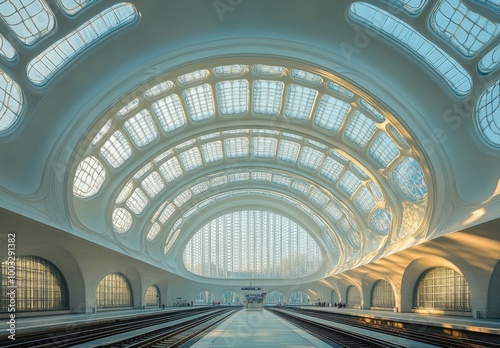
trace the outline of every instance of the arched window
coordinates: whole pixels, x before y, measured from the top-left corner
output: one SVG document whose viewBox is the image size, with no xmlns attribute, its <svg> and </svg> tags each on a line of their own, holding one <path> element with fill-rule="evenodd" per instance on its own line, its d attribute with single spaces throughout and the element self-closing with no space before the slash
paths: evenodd
<svg viewBox="0 0 500 348">
<path fill-rule="evenodd" d="M 285 297 L 281 292 L 275 291 L 271 291 L 265 296 L 264 300 L 264 304 L 267 305 L 281 305 L 285 304 Z"/>
<path fill-rule="evenodd" d="M 427 270 L 419 277 L 414 292 L 414 307 L 419 308 L 452 311 L 472 311 L 472 298 L 468 282 L 461 274 L 449 268 L 441 267 L 436 267 Z"/>
<path fill-rule="evenodd" d="M 133 307 L 133 301 L 131 289 L 128 280 L 123 275 L 116 273 L 108 275 L 101 280 L 96 289 L 96 306 L 104 308 L 115 307 Z"/>
<path fill-rule="evenodd" d="M 146 307 L 159 307 L 159 304 L 160 296 L 158 287 L 156 285 L 152 285 L 146 290 L 145 299 L 145 303 Z"/>
<path fill-rule="evenodd" d="M 218 300 L 222 303 L 220 304 L 231 305 L 236 305 L 240 304 L 240 295 L 233 291 L 227 290 L 222 292 Z"/>
<path fill-rule="evenodd" d="M 394 292 L 390 283 L 385 280 L 379 280 L 375 282 L 375 283 L 372 289 L 371 298 L 371 307 L 390 308 L 395 308 L 395 299 Z"/>
<path fill-rule="evenodd" d="M 9 263 L 9 260 L 3 261 L 0 267 L 0 294 L 1 298 L 0 305 L 0 312 L 8 311 L 10 300 L 8 293 L 10 286 L 17 286 L 15 307 L 17 311 L 27 311 L 56 310 L 69 309 L 69 293 L 66 281 L 60 270 L 52 263 L 42 258 L 30 256 L 16 258 L 15 264 Z M 9 283 L 9 279 L 14 279 L 15 283 Z"/>
<path fill-rule="evenodd" d="M 195 298 L 194 304 L 201 305 L 212 305 L 214 301 L 215 303 L 216 298 L 214 294 L 209 291 L 201 291 Z"/>
<path fill-rule="evenodd" d="M 338 304 L 340 300 L 339 296 L 336 290 L 332 290 L 331 293 L 331 302 L 332 304 L 336 303 Z"/>
<path fill-rule="evenodd" d="M 309 303 L 309 297 L 305 293 L 298 291 L 296 292 L 295 292 L 290 295 L 290 299 L 289 304 L 301 305 L 305 305 Z"/>
<path fill-rule="evenodd" d="M 355 286 L 352 285 L 347 288 L 346 297 L 346 305 L 351 308 L 360 308 L 361 306 L 361 296 L 358 290 Z"/>
</svg>

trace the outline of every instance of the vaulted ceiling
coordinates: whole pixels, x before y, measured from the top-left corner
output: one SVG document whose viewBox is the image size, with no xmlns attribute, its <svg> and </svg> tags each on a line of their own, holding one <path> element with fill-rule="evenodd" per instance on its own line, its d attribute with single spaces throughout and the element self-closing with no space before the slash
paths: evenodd
<svg viewBox="0 0 500 348">
<path fill-rule="evenodd" d="M 230 0 L 138 1 L 17 0 L 0 2 L 0 160 L 0 206 L 185 277 L 223 282 L 246 277 L 284 282 L 309 281 L 345 271 L 439 236 L 500 217 L 500 44 L 500 2 L 491 0 L 391 1 L 234 1 Z"/>
</svg>

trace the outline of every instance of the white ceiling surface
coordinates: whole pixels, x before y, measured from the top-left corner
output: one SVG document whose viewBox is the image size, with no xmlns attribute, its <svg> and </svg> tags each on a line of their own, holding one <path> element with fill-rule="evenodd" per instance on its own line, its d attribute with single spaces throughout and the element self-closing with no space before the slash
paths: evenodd
<svg viewBox="0 0 500 348">
<path fill-rule="evenodd" d="M 0 67 L 23 87 L 24 108 L 17 124 L 0 137 L 0 206 L 78 236 L 172 271 L 181 268 L 182 252 L 167 261 L 144 253 L 145 247 L 131 248 L 112 231 L 110 220 L 113 204 L 103 201 L 99 207 L 103 215 L 95 218 L 106 222 L 106 231 L 92 229 L 91 223 L 78 221 L 79 213 L 73 205 L 72 181 L 86 133 L 95 127 L 101 116 L 144 83 L 176 69 L 187 72 L 220 58 L 223 64 L 230 64 L 234 60 L 279 64 L 281 58 L 289 64 L 313 68 L 323 76 L 337 76 L 377 101 L 379 106 L 387 109 L 410 135 L 425 173 L 429 192 L 424 221 L 412 239 L 384 243 L 390 252 L 483 222 L 500 217 L 500 150 L 484 143 L 475 129 L 473 115 L 477 97 L 499 77 L 499 68 L 485 76 L 478 74 L 476 66 L 482 55 L 469 58 L 462 56 L 429 30 L 426 18 L 432 8 L 429 4 L 420 16 L 413 17 L 400 12 L 399 16 L 446 51 L 470 72 L 473 80 L 473 89 L 466 97 L 458 98 L 422 63 L 387 40 L 347 20 L 347 10 L 351 1 L 293 1 L 289 0 L 215 1 L 193 0 L 171 1 L 131 1 L 141 16 L 138 22 L 95 44 L 58 73 L 43 87 L 34 86 L 27 78 L 25 67 L 30 60 L 68 32 L 117 1 L 97 1 L 73 18 L 55 10 L 57 29 L 32 46 L 14 43 L 19 56 L 15 62 L 0 62 Z M 317 227 L 307 214 L 277 200 L 253 196 L 251 202 L 252 208 L 274 210 L 290 217 L 303 217 L 301 223 L 310 231 Z M 197 131 L 207 133 L 220 127 L 261 128 L 268 126 L 297 132 L 300 128 L 292 124 L 241 120 L 236 123 L 214 122 Z M 241 203 L 235 198 L 212 206 L 193 220 L 191 234 L 204 223 Z M 498 23 L 500 15 L 472 1 L 465 1 L 470 8 Z M 172 144 L 178 144 L 188 134 L 172 136 Z M 160 144 L 147 155 L 168 148 L 168 144 Z M 130 174 L 117 172 L 116 183 Z M 388 5 L 382 1 L 368 1 L 386 9 Z M 318 276 L 327 276 L 330 270 L 325 265 Z M 12 37 L 2 24 L 0 31 L 5 37 Z M 257 165 L 266 168 L 267 164 L 247 163 L 242 168 Z M 262 185 L 247 188 L 278 190 Z M 491 49 L 498 41 L 498 36 L 484 50 Z M 183 246 L 189 241 L 186 233 L 181 240 Z M 212 168 L 214 174 L 228 168 Z M 119 188 L 111 186 L 108 197 Z M 396 200 L 388 190 L 388 199 Z M 322 234 L 313 234 L 319 241 Z"/>
</svg>

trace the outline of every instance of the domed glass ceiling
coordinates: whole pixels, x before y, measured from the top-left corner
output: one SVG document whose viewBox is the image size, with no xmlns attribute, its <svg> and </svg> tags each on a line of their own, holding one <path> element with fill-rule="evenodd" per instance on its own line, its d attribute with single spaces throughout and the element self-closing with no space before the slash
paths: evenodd
<svg viewBox="0 0 500 348">
<path fill-rule="evenodd" d="M 331 270 L 343 269 L 382 256 L 384 244 L 399 241 L 418 232 L 427 209 L 428 189 L 423 158 L 408 132 L 389 111 L 380 107 L 367 95 L 339 77 L 302 64 L 280 60 L 280 65 L 269 64 L 273 59 L 262 58 L 262 63 L 239 57 L 231 64 L 220 64 L 217 60 L 183 68 L 142 85 L 105 114 L 92 131 L 75 171 L 73 185 L 75 211 L 84 225 L 93 226 L 88 213 L 94 201 L 105 199 L 111 212 L 106 221 L 119 241 L 129 248 L 130 239 L 144 245 L 144 250 L 157 259 L 161 253 L 168 264 L 182 256 L 188 270 L 199 275 L 221 277 L 219 273 L 197 272 L 201 255 L 189 253 L 195 248 L 209 254 L 214 250 L 198 246 L 200 236 L 211 237 L 213 220 L 195 230 L 186 221 L 195 221 L 194 212 L 202 206 L 224 204 L 242 193 L 265 189 L 279 195 L 292 216 L 297 209 L 307 210 L 313 222 L 303 230 L 317 238 L 322 261 Z M 261 194 L 255 203 L 258 214 L 282 215 L 265 205 Z M 281 277 L 295 277 L 299 274 L 283 272 Z M 219 219 L 233 221 L 230 214 Z M 248 214 L 250 210 L 242 209 L 237 214 Z M 225 260 L 229 255 L 222 253 L 218 257 Z M 236 231 L 239 227 L 225 225 Z M 239 269 L 234 275 L 248 270 Z"/>
</svg>

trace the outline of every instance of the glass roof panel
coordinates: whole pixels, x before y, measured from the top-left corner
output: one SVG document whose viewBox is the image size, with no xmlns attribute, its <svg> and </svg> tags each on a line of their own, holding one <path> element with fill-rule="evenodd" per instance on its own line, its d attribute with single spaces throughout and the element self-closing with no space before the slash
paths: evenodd
<svg viewBox="0 0 500 348">
<path fill-rule="evenodd" d="M 407 12 L 412 15 L 416 15 L 419 14 L 428 1 L 426 0 L 390 0 L 390 2 L 396 5 Z"/>
<path fill-rule="evenodd" d="M 290 177 L 274 174 L 272 178 L 272 182 L 278 185 L 289 188 L 292 181 L 292 180 Z"/>
<path fill-rule="evenodd" d="M 340 189 L 346 193 L 349 197 L 352 197 L 356 191 L 361 185 L 361 182 L 359 178 L 354 174 L 351 171 L 347 170 L 342 176 L 338 184 Z"/>
<path fill-rule="evenodd" d="M 12 0 L 4 1 L 0 1 L 0 16 L 7 25 L 14 33 L 21 42 L 27 45 L 32 45 L 55 28 L 55 18 L 50 8 L 44 0 Z"/>
<path fill-rule="evenodd" d="M 441 37 L 447 41 L 465 56 L 472 57 L 488 43 L 500 30 L 500 26 L 496 23 L 472 11 L 468 8 L 459 0 L 441 0 L 439 4 L 435 6 L 430 18 L 430 22 L 432 27 Z"/>
<path fill-rule="evenodd" d="M 97 0 L 57 0 L 58 3 L 61 9 L 69 15 L 74 15 L 76 14 L 85 7 Z"/>
<path fill-rule="evenodd" d="M 103 126 L 99 131 L 94 137 L 91 143 L 92 145 L 96 145 L 107 133 L 111 128 L 112 124 L 113 124 L 111 119 L 109 119 Z"/>
<path fill-rule="evenodd" d="M 175 205 L 179 208 L 181 207 L 192 198 L 192 193 L 190 189 L 187 189 L 175 197 L 173 201 Z"/>
<path fill-rule="evenodd" d="M 253 71 L 258 74 L 271 76 L 276 77 L 282 76 L 285 71 L 285 68 L 281 66 L 274 66 L 259 64 L 257 64 L 253 66 Z"/>
<path fill-rule="evenodd" d="M 489 144 L 495 146 L 500 146 L 500 80 L 487 88 L 480 97 L 477 102 L 475 114 L 475 121 L 480 133 Z"/>
<path fill-rule="evenodd" d="M 394 180 L 399 188 L 406 197 L 412 201 L 419 201 L 427 198 L 427 187 L 424 175 L 420 166 L 416 160 L 410 157 L 405 157 L 395 168 L 392 174 Z"/>
<path fill-rule="evenodd" d="M 392 125 L 388 125 L 390 126 L 388 128 L 390 133 L 394 136 L 401 146 L 408 149 L 409 148 L 409 144 L 408 143 L 401 133 Z"/>
<path fill-rule="evenodd" d="M 147 197 L 141 189 L 141 188 L 137 187 L 133 192 L 126 202 L 125 202 L 128 208 L 133 212 L 138 215 L 138 214 L 143 213 L 142 212 L 149 202 L 148 198 Z"/>
<path fill-rule="evenodd" d="M 284 87 L 284 83 L 279 81 L 260 80 L 256 80 L 253 84 L 253 111 L 258 114 L 276 115 L 281 111 L 282 98 Z"/>
<path fill-rule="evenodd" d="M 244 137 L 238 137 L 236 138 L 224 139 L 224 150 L 227 158 L 239 158 L 248 157 L 249 151 L 249 142 L 248 138 Z"/>
<path fill-rule="evenodd" d="M 371 183 L 370 181 L 370 186 L 374 195 L 375 198 L 380 202 L 384 200 L 384 198 L 381 190 L 379 186 L 379 185 L 372 181 Z"/>
<path fill-rule="evenodd" d="M 153 164 L 150 162 L 149 162 L 136 172 L 133 177 L 135 179 L 139 179 L 143 177 L 152 167 L 153 169 Z"/>
<path fill-rule="evenodd" d="M 366 99 L 361 98 L 360 101 L 360 103 L 367 111 L 368 109 L 369 113 L 373 115 L 378 121 L 383 122 L 385 121 L 385 118 L 383 114 L 378 110 L 365 100 Z"/>
<path fill-rule="evenodd" d="M 347 115 L 350 110 L 350 104 L 325 94 L 321 98 L 318 105 L 314 118 L 314 122 L 317 126 L 333 131 L 338 131 L 342 126 Z"/>
<path fill-rule="evenodd" d="M 181 231 L 180 229 L 175 230 L 175 231 L 167 242 L 164 249 L 164 254 L 168 254 L 172 247 L 174 242 L 175 242 L 179 235 Z"/>
<path fill-rule="evenodd" d="M 304 146 L 300 152 L 299 163 L 303 166 L 312 170 L 317 170 L 321 163 L 325 157 L 324 153 L 309 147 L 305 146 Z"/>
<path fill-rule="evenodd" d="M 333 159 L 329 157 L 327 157 L 324 162 L 320 171 L 320 175 L 321 175 L 327 178 L 331 181 L 334 182 L 337 180 L 344 169 L 344 165 L 341 164 Z"/>
<path fill-rule="evenodd" d="M 194 195 L 198 195 L 204 192 L 209 190 L 211 186 L 210 185 L 208 181 L 204 181 L 202 182 L 197 184 L 191 187 L 191 190 Z"/>
<path fill-rule="evenodd" d="M 169 183 L 182 176 L 183 172 L 180 164 L 177 158 L 173 157 L 162 164 L 159 168 L 160 172 L 166 181 L 168 183 Z"/>
<path fill-rule="evenodd" d="M 19 85 L 15 81 L 10 78 L 10 76 L 0 69 L 0 132 L 6 131 L 14 125 L 19 118 L 24 103 L 22 95 L 22 91 Z"/>
<path fill-rule="evenodd" d="M 222 81 L 217 83 L 217 93 L 220 111 L 224 115 L 241 114 L 247 112 L 249 108 L 248 106 L 249 102 L 249 84 L 247 80 L 230 80 L 228 81 Z"/>
<path fill-rule="evenodd" d="M 165 158 L 172 156 L 174 152 L 172 151 L 174 150 L 170 149 L 169 150 L 162 152 L 160 155 L 156 156 L 153 160 L 154 163 L 158 163 L 162 162 Z"/>
<path fill-rule="evenodd" d="M 149 229 L 146 237 L 149 242 L 153 241 L 158 235 L 161 229 L 161 225 L 157 222 L 154 222 Z"/>
<path fill-rule="evenodd" d="M 0 36 L 0 55 L 4 57 L 7 61 L 12 61 L 16 59 L 17 53 L 14 47 L 9 40 L 7 40 L 1 33 Z"/>
<path fill-rule="evenodd" d="M 378 209 L 373 212 L 373 213 L 369 221 L 369 223 L 370 227 L 374 229 L 374 231 L 378 234 L 385 235 L 390 231 L 391 223 L 392 218 L 390 213 L 383 209 Z"/>
<path fill-rule="evenodd" d="M 165 224 L 171 216 L 172 216 L 176 209 L 173 203 L 171 203 L 167 205 L 161 213 L 158 219 L 162 224 Z"/>
<path fill-rule="evenodd" d="M 242 173 L 234 173 L 228 174 L 228 178 L 229 182 L 236 182 L 249 181 L 250 179 L 250 174 L 246 172 Z"/>
<path fill-rule="evenodd" d="M 165 184 L 160 175 L 158 172 L 155 171 L 150 174 L 142 181 L 141 185 L 142 187 L 146 192 L 150 198 L 154 198 L 157 195 L 165 188 Z"/>
<path fill-rule="evenodd" d="M 122 204 L 129 196 L 133 190 L 134 188 L 134 182 L 131 180 L 129 180 L 120 192 L 115 202 L 117 204 Z"/>
<path fill-rule="evenodd" d="M 291 72 L 291 76 L 296 79 L 302 82 L 310 83 L 311 84 L 318 85 L 322 83 L 323 79 L 319 76 L 315 74 L 303 70 L 297 69 L 292 69 Z"/>
<path fill-rule="evenodd" d="M 36 85 L 42 85 L 48 81 L 56 72 L 64 66 L 76 56 L 97 41 L 107 36 L 113 32 L 124 27 L 128 24 L 133 23 L 138 17 L 137 11 L 133 5 L 129 3 L 118 3 L 95 16 L 72 32 L 57 41 L 34 58 L 29 62 L 26 68 L 28 77 L 31 82 Z"/>
<path fill-rule="evenodd" d="M 327 84 L 328 89 L 332 92 L 340 96 L 350 99 L 354 97 L 354 93 L 350 90 L 336 83 L 329 81 Z"/>
<path fill-rule="evenodd" d="M 376 203 L 375 199 L 371 193 L 368 188 L 363 186 L 360 189 L 354 198 L 354 202 L 357 207 L 365 214 L 367 214 L 375 207 Z"/>
<path fill-rule="evenodd" d="M 334 203 L 332 202 L 328 202 L 323 208 L 325 212 L 326 213 L 335 221 L 336 221 L 340 220 L 343 216 L 342 210 Z"/>
<path fill-rule="evenodd" d="M 119 168 L 132 154 L 132 150 L 124 135 L 118 130 L 113 133 L 100 149 L 101 154 L 108 162 L 111 166 L 115 168 Z"/>
<path fill-rule="evenodd" d="M 127 232 L 130 228 L 133 222 L 133 218 L 131 214 L 127 209 L 122 208 L 118 207 L 120 208 L 115 208 L 112 214 L 112 223 L 114 231 L 121 234 Z"/>
<path fill-rule="evenodd" d="M 99 160 L 92 156 L 89 156 L 80 162 L 75 172 L 73 184 L 73 192 L 76 196 L 84 198 L 92 197 L 94 195 L 99 191 L 106 178 L 106 171 Z"/>
<path fill-rule="evenodd" d="M 293 180 L 291 187 L 294 190 L 304 195 L 308 195 L 308 193 L 310 189 L 311 186 L 301 181 L 295 180 Z"/>
<path fill-rule="evenodd" d="M 209 71 L 206 69 L 202 69 L 185 74 L 178 77 L 178 82 L 183 85 L 188 84 L 206 79 L 209 75 Z"/>
<path fill-rule="evenodd" d="M 391 138 L 385 133 L 380 132 L 372 144 L 369 149 L 369 155 L 385 168 L 398 156 L 400 152 L 397 146 Z"/>
<path fill-rule="evenodd" d="M 361 245 L 361 238 L 360 233 L 354 230 L 351 230 L 349 234 L 347 235 L 347 239 L 353 248 L 357 250 L 360 249 Z"/>
<path fill-rule="evenodd" d="M 270 173 L 264 172 L 253 172 L 252 171 L 251 176 L 252 181 L 260 181 L 271 182 L 272 178 L 272 176 Z"/>
<path fill-rule="evenodd" d="M 338 224 L 339 229 L 341 230 L 343 234 L 345 234 L 350 231 L 351 227 L 348 220 L 346 219 L 342 219 Z"/>
<path fill-rule="evenodd" d="M 252 137 L 252 156 L 262 158 L 273 158 L 276 156 L 277 142 L 277 138 L 261 137 Z"/>
<path fill-rule="evenodd" d="M 354 114 L 349 121 L 345 132 L 345 136 L 359 146 L 364 147 L 375 133 L 376 129 L 375 123 L 370 119 L 360 112 L 356 110 Z"/>
<path fill-rule="evenodd" d="M 352 163 L 351 167 L 358 175 L 358 176 L 362 178 L 360 179 L 367 180 L 369 177 L 365 170 L 360 167 L 354 163 Z"/>
<path fill-rule="evenodd" d="M 317 188 L 313 186 L 309 192 L 308 197 L 310 201 L 316 204 L 322 208 L 323 207 L 329 202 L 329 199 L 327 195 L 326 195 Z"/>
<path fill-rule="evenodd" d="M 148 110 L 144 109 L 134 116 L 130 118 L 125 122 L 124 127 L 129 134 L 133 142 L 139 147 L 145 146 L 158 138 L 158 134 L 152 118 Z"/>
<path fill-rule="evenodd" d="M 123 116 L 127 114 L 131 111 L 139 106 L 139 100 L 140 99 L 136 98 L 130 102 L 117 112 L 118 117 L 119 116 Z"/>
<path fill-rule="evenodd" d="M 193 148 L 183 152 L 179 155 L 179 157 L 184 168 L 186 172 L 188 172 L 197 168 L 201 167 L 203 164 L 201 157 L 200 151 L 197 147 L 193 147 Z"/>
<path fill-rule="evenodd" d="M 145 91 L 146 98 L 147 97 L 151 98 L 166 92 L 167 92 L 174 88 L 175 84 L 171 81 L 169 80 L 160 83 L 152 87 Z"/>
<path fill-rule="evenodd" d="M 151 108 L 159 122 L 165 132 L 169 132 L 181 127 L 185 125 L 186 119 L 181 103 L 179 96 L 175 94 L 172 94 L 152 104 Z"/>
<path fill-rule="evenodd" d="M 214 72 L 218 75 L 229 76 L 241 75 L 245 72 L 247 71 L 248 67 L 247 65 L 238 64 L 234 64 L 232 65 L 218 66 L 214 68 Z"/>
<path fill-rule="evenodd" d="M 223 155 L 222 142 L 220 141 L 215 141 L 209 143 L 203 144 L 201 145 L 202 155 L 203 153 L 203 158 L 206 163 L 210 163 L 219 161 L 223 160 Z"/>
<path fill-rule="evenodd" d="M 206 83 L 202 85 L 194 87 L 184 90 L 182 94 L 185 101 L 190 118 L 194 121 L 200 121 L 211 118 L 215 115 L 212 86 Z"/>
<path fill-rule="evenodd" d="M 478 68 L 481 73 L 486 74 L 490 73 L 497 68 L 500 64 L 500 44 L 499 44 L 495 46 L 495 47 L 485 54 L 478 64 Z"/>
<path fill-rule="evenodd" d="M 224 176 L 220 176 L 210 179 L 210 184 L 212 188 L 214 188 L 218 186 L 224 185 L 228 183 L 228 180 L 226 175 L 222 175 Z"/>
<path fill-rule="evenodd" d="M 189 241 L 184 250 L 183 257 L 184 264 L 189 271 L 201 276 L 215 278 L 234 278 L 253 279 L 264 278 L 268 279 L 295 278 L 308 276 L 318 271 L 322 263 L 322 255 L 319 247 L 311 236 L 296 222 L 273 212 L 253 210 L 245 210 L 231 213 L 215 218 L 197 231 Z"/>
<path fill-rule="evenodd" d="M 410 51 L 418 57 L 441 77 L 451 90 L 461 97 L 469 93 L 472 87 L 472 79 L 468 72 L 454 59 L 407 24 L 383 10 L 373 5 L 362 2 L 354 2 L 349 9 L 349 15 L 355 21 L 361 24 L 366 25 L 378 31 Z"/>
<path fill-rule="evenodd" d="M 309 118 L 316 98 L 317 92 L 315 89 L 309 88 L 294 84 L 290 84 L 288 88 L 285 107 L 285 115 L 290 118 L 299 119 L 303 120 Z"/>
</svg>

